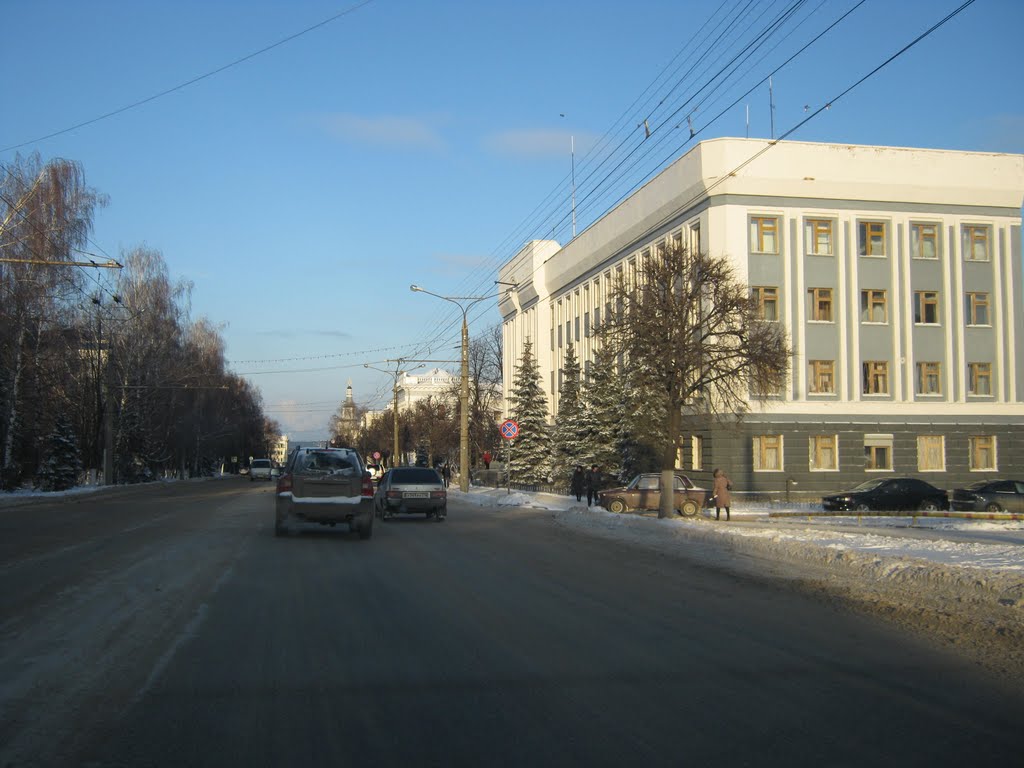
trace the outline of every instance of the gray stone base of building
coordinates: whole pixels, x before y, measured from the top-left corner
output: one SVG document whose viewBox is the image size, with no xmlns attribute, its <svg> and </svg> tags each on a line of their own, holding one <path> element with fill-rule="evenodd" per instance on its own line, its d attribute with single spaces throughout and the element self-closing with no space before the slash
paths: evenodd
<svg viewBox="0 0 1024 768">
<path fill-rule="evenodd" d="M 693 428 L 683 436 L 680 469 L 700 484 L 710 486 L 713 469 L 720 468 L 729 475 L 738 498 L 778 501 L 818 499 L 824 494 L 847 489 L 869 479 L 888 476 L 914 476 L 947 490 L 991 478 L 1024 479 L 1024 417 L 992 417 L 981 419 L 961 417 L 891 420 L 837 415 L 814 423 L 803 417 L 748 418 L 744 421 Z M 755 437 L 781 435 L 781 469 L 757 469 L 754 454 Z M 825 470 L 811 469 L 812 440 L 820 435 L 836 435 L 838 468 Z M 921 469 L 919 436 L 942 436 L 944 465 L 939 469 Z M 972 438 L 993 438 L 994 469 L 976 469 L 971 466 Z M 887 469 L 871 469 L 865 448 L 866 442 L 891 446 Z M 693 436 L 700 437 L 702 455 L 694 463 Z"/>
</svg>

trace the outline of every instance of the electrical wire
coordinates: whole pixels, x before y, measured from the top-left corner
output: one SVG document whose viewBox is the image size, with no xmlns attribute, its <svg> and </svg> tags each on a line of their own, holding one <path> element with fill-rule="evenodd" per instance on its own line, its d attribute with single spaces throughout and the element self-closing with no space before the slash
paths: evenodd
<svg viewBox="0 0 1024 768">
<path fill-rule="evenodd" d="M 375 0 L 361 0 L 342 11 L 311 26 L 222 66 L 145 98 L 98 116 L 36 138 L 0 149 L 0 153 L 6 152 L 41 142 L 102 121 L 124 113 L 186 88 L 237 66 L 283 45 L 352 13 L 373 2 Z"/>
</svg>

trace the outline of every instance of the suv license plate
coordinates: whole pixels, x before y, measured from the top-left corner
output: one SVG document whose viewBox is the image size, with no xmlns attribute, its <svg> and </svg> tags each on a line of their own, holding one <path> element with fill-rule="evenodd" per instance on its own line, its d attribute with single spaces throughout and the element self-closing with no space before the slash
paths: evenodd
<svg viewBox="0 0 1024 768">
<path fill-rule="evenodd" d="M 403 492 L 403 498 L 411 498 L 422 499 L 429 498 L 430 496 L 429 492 Z"/>
</svg>

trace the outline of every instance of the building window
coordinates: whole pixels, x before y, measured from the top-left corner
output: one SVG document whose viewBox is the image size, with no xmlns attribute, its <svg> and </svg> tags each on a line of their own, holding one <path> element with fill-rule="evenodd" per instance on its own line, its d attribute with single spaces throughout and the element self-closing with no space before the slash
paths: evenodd
<svg viewBox="0 0 1024 768">
<path fill-rule="evenodd" d="M 963 252 L 965 260 L 986 262 L 990 260 L 990 227 L 982 225 L 963 225 Z"/>
<path fill-rule="evenodd" d="M 941 362 L 919 362 L 917 365 L 917 392 L 921 395 L 941 395 Z"/>
<path fill-rule="evenodd" d="M 858 225 L 858 251 L 860 256 L 881 257 L 886 256 L 886 223 L 878 221 L 860 221 Z"/>
<path fill-rule="evenodd" d="M 863 394 L 870 395 L 881 395 L 888 394 L 888 361 L 865 361 L 863 364 Z"/>
<path fill-rule="evenodd" d="M 997 469 L 996 445 L 996 436 L 971 436 L 969 440 L 969 462 L 971 471 L 993 471 Z"/>
<path fill-rule="evenodd" d="M 835 378 L 834 373 L 835 365 L 833 360 L 811 360 L 809 363 L 809 378 L 810 392 L 814 394 L 834 394 L 834 386 Z"/>
<path fill-rule="evenodd" d="M 755 471 L 781 471 L 783 467 L 783 456 L 782 452 L 783 440 L 782 435 L 760 435 L 753 437 L 753 467 Z"/>
<path fill-rule="evenodd" d="M 945 471 L 944 436 L 940 435 L 921 435 L 917 437 L 918 470 L 922 472 L 929 471 Z"/>
<path fill-rule="evenodd" d="M 703 466 L 703 440 L 701 436 L 691 436 L 691 450 L 692 470 L 702 470 Z"/>
<path fill-rule="evenodd" d="M 893 435 L 864 435 L 865 470 L 874 471 L 892 471 L 892 457 Z"/>
<path fill-rule="evenodd" d="M 779 254 L 779 246 L 778 233 L 779 221 L 777 217 L 752 216 L 750 220 L 750 248 L 752 253 Z"/>
<path fill-rule="evenodd" d="M 968 364 L 968 394 L 976 396 L 991 396 L 992 392 L 992 376 L 991 363 L 985 362 L 973 362 Z"/>
<path fill-rule="evenodd" d="M 930 223 L 911 223 L 910 227 L 911 243 L 911 254 L 914 259 L 938 259 L 938 240 L 939 224 Z"/>
<path fill-rule="evenodd" d="M 915 301 L 914 320 L 915 324 L 938 324 L 939 320 L 939 296 L 937 291 L 915 291 Z"/>
<path fill-rule="evenodd" d="M 873 289 L 865 289 L 861 291 L 861 320 L 865 323 L 875 323 L 884 324 L 888 322 L 887 311 L 887 296 L 885 290 Z"/>
<path fill-rule="evenodd" d="M 811 320 L 817 322 L 833 322 L 833 290 L 830 288 L 810 288 L 809 293 L 811 304 Z"/>
<path fill-rule="evenodd" d="M 989 294 L 986 292 L 969 292 L 967 295 L 967 303 L 968 325 L 990 326 L 989 307 Z"/>
<path fill-rule="evenodd" d="M 776 287 L 756 286 L 751 289 L 752 298 L 756 305 L 758 318 L 765 321 L 774 322 L 778 320 L 778 291 Z"/>
<path fill-rule="evenodd" d="M 830 256 L 834 255 L 833 246 L 833 221 L 826 219 L 806 219 L 805 224 L 805 250 L 809 255 Z"/>
<path fill-rule="evenodd" d="M 809 470 L 814 471 L 834 471 L 838 469 L 837 440 L 837 435 L 817 435 L 809 438 Z"/>
</svg>

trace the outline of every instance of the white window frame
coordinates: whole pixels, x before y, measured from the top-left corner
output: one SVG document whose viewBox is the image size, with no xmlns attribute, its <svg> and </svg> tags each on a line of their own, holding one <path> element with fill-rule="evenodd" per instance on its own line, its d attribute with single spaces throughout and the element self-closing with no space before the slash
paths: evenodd
<svg viewBox="0 0 1024 768">
<path fill-rule="evenodd" d="M 945 435 L 917 435 L 917 459 L 919 472 L 946 472 Z M 940 459 L 940 466 L 936 467 L 926 467 L 926 460 L 928 447 L 924 441 L 937 440 L 938 444 Z"/>
<path fill-rule="evenodd" d="M 758 472 L 784 472 L 784 436 L 780 434 L 764 435 L 756 435 L 752 437 L 753 463 L 753 471 Z M 777 462 L 778 466 L 774 468 L 761 466 L 761 460 L 766 450 L 773 450 L 777 450 Z M 774 446 L 765 446 L 763 442 L 767 439 L 771 439 L 777 441 Z"/>
<path fill-rule="evenodd" d="M 973 435 L 968 438 L 968 451 L 969 471 L 974 472 L 998 472 L 998 443 L 996 435 Z M 991 440 L 991 453 L 992 451 L 991 466 L 985 467 L 975 466 L 976 448 L 976 441 L 982 439 Z"/>
<path fill-rule="evenodd" d="M 816 472 L 838 472 L 840 464 L 838 435 L 834 434 L 829 435 L 824 434 L 809 436 L 809 471 Z M 819 467 L 814 465 L 818 454 L 816 441 L 820 438 L 830 438 L 832 442 L 832 449 L 834 462 L 834 466 L 830 467 Z"/>
<path fill-rule="evenodd" d="M 893 472 L 893 448 L 894 436 L 891 434 L 866 434 L 864 437 L 865 459 L 865 471 L 871 473 L 878 473 Z M 887 452 L 888 466 L 884 467 L 872 467 L 868 466 L 868 449 L 872 448 L 885 448 Z"/>
</svg>

